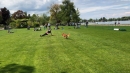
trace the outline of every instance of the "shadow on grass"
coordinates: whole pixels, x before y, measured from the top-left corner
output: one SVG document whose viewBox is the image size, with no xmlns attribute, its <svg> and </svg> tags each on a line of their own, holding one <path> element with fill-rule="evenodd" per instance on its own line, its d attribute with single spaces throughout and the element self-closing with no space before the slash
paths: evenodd
<svg viewBox="0 0 130 73">
<path fill-rule="evenodd" d="M 63 73 L 68 73 L 66 72 L 60 72 Z"/>
<path fill-rule="evenodd" d="M 7 65 L 5 67 L 1 68 L 0 69 L 0 73 L 33 73 L 35 69 L 34 67 L 30 66 L 21 65 L 15 64 L 11 64 Z"/>
<path fill-rule="evenodd" d="M 0 61 L 0 63 L 1 65 L 3 61 Z"/>
<path fill-rule="evenodd" d="M 67 38 L 67 40 L 72 40 L 73 42 L 73 39 L 71 38 Z"/>
</svg>

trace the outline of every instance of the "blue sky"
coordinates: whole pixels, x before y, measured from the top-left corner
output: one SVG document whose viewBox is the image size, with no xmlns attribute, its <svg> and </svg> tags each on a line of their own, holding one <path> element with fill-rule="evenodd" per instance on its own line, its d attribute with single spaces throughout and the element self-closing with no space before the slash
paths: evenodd
<svg viewBox="0 0 130 73">
<path fill-rule="evenodd" d="M 78 8 L 80 12 L 80 17 L 83 19 L 89 19 L 91 18 L 96 19 L 97 17 L 97 19 L 102 17 L 111 18 L 115 18 L 125 16 L 130 16 L 130 0 L 71 0 L 71 2 L 74 2 L 75 8 Z M 33 13 L 37 14 L 41 14 L 46 13 L 49 11 L 49 7 L 52 3 L 56 3 L 61 4 L 62 2 L 62 0 L 3 0 L 1 1 L 0 2 L 0 8 L 6 7 L 6 8 L 10 10 L 11 13 L 13 13 L 17 11 L 17 10 L 21 10 L 27 12 L 29 14 L 33 14 Z"/>
</svg>

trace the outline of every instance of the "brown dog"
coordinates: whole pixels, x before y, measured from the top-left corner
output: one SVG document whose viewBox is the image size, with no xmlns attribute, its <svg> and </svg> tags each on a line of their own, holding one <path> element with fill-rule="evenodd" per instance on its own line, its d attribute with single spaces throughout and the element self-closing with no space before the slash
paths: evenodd
<svg viewBox="0 0 130 73">
<path fill-rule="evenodd" d="M 62 33 L 62 36 L 67 39 L 69 36 L 69 34 Z"/>
</svg>

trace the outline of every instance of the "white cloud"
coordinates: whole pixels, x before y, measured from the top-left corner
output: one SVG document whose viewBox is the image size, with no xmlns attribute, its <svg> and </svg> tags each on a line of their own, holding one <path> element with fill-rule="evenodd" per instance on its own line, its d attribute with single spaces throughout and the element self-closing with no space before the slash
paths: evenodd
<svg viewBox="0 0 130 73">
<path fill-rule="evenodd" d="M 88 7 L 84 8 L 86 7 L 80 9 L 80 12 L 83 13 L 91 12 L 96 11 L 103 10 L 107 10 L 113 7 L 115 7 L 115 5 L 111 6 L 104 6 L 100 7 L 102 6 L 94 7 Z"/>
<path fill-rule="evenodd" d="M 103 16 L 106 17 L 114 17 L 123 16 L 130 15 L 129 10 L 130 10 L 130 6 L 128 1 L 116 0 L 106 0 L 108 1 L 102 0 L 72 0 L 70 1 L 74 2 L 75 8 L 78 8 L 80 12 L 81 18 L 98 18 Z M 27 13 L 32 14 L 34 13 L 39 14 L 49 11 L 48 7 L 53 3 L 57 3 L 61 4 L 62 2 L 62 0 L 1 0 L 0 3 L 0 7 L 3 7 L 1 8 L 5 7 L 10 10 L 11 14 L 12 13 L 18 10 L 26 11 Z"/>
<path fill-rule="evenodd" d="M 126 12 L 124 13 L 129 14 L 130 12 Z"/>
<path fill-rule="evenodd" d="M 121 8 L 128 9 L 130 8 L 130 7 L 126 6 L 125 6 Z"/>
<path fill-rule="evenodd" d="M 125 12 L 126 16 L 128 13 L 130 16 L 130 12 Z"/>
</svg>

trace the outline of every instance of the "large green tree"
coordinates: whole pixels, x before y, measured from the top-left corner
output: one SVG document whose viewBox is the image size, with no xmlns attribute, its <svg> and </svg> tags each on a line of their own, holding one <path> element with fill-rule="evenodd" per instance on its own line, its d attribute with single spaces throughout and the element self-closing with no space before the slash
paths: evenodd
<svg viewBox="0 0 130 73">
<path fill-rule="evenodd" d="M 53 25 L 53 23 L 57 23 L 60 19 L 60 13 L 59 15 L 60 9 L 60 5 L 58 4 L 52 4 L 50 7 L 50 20 L 49 20 Z"/>
<path fill-rule="evenodd" d="M 67 23 L 69 25 L 70 22 L 73 21 L 78 22 L 79 20 L 78 21 L 79 17 L 79 13 L 77 9 L 77 12 L 74 5 L 74 3 L 69 0 L 63 0 L 62 3 L 61 7 L 61 11 L 60 14 L 62 15 L 61 20 L 63 23 Z"/>
<path fill-rule="evenodd" d="M 39 18 L 40 24 L 45 25 L 49 20 L 49 16 L 46 15 L 48 14 L 43 13 Z"/>
<path fill-rule="evenodd" d="M 51 22 L 56 23 L 68 24 L 68 26 L 70 22 L 79 22 L 80 20 L 79 16 L 80 14 L 78 8 L 76 11 L 74 4 L 74 3 L 69 0 L 63 0 L 61 5 L 57 4 L 52 4 L 50 7 L 50 18 Z"/>
<path fill-rule="evenodd" d="M 2 12 L 0 10 L 0 23 L 2 23 Z"/>
<path fill-rule="evenodd" d="M 37 15 L 35 14 L 33 14 L 30 18 L 31 21 L 34 22 L 37 20 Z"/>
<path fill-rule="evenodd" d="M 79 22 L 81 20 L 79 16 L 80 16 L 80 14 L 78 8 L 77 8 L 76 12 L 72 14 L 72 18 L 71 21 L 75 23 Z"/>
</svg>

